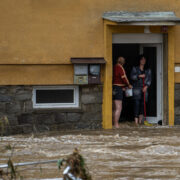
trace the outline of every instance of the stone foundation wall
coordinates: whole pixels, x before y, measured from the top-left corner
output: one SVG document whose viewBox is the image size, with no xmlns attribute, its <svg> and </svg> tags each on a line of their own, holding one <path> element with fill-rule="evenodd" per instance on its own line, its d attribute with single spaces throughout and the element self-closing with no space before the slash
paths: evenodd
<svg viewBox="0 0 180 180">
<path fill-rule="evenodd" d="M 79 86 L 80 92 L 79 91 L 80 99 L 80 108 L 76 109 L 33 109 L 32 102 L 32 94 L 33 86 L 0 86 L 0 117 L 7 117 L 9 122 L 9 126 L 4 130 L 4 134 L 15 134 L 24 133 L 39 132 L 55 130 L 76 129 L 97 129 L 102 128 L 102 85 L 96 85 L 92 86 Z"/>
<path fill-rule="evenodd" d="M 180 125 L 180 84 L 175 84 L 175 125 Z"/>
</svg>

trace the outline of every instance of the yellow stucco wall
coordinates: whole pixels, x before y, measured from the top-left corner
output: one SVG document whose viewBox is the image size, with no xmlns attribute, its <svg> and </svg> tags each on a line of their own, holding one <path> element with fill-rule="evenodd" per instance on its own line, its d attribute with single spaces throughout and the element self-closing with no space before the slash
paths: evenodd
<svg viewBox="0 0 180 180">
<path fill-rule="evenodd" d="M 104 33 L 102 15 L 104 11 L 116 11 L 120 10 L 129 11 L 175 11 L 180 18 L 180 2 L 176 0 L 155 0 L 149 1 L 139 0 L 133 1 L 135 0 L 104 0 L 102 1 L 92 0 L 14 0 L 0 0 L 0 64 L 70 64 L 70 57 L 104 57 Z M 25 78 L 19 75 L 20 80 L 15 78 L 8 78 L 4 79 L 4 77 L 10 77 L 17 73 L 13 65 L 10 72 L 9 70 L 10 66 L 0 66 L 4 69 L 7 68 L 7 72 L 4 71 L 4 75 L 0 77 L 0 84 L 24 84 L 39 83 L 39 77 L 41 70 L 35 75 L 28 78 Z M 175 31 L 176 35 L 175 42 L 175 62 L 180 63 L 180 53 L 179 49 L 180 45 L 180 27 L 176 27 Z M 59 71 L 57 68 L 55 73 L 62 77 L 64 77 L 63 71 Z M 71 80 L 67 79 L 66 83 L 72 83 L 73 74 L 69 72 Z M 48 78 L 45 83 L 53 83 L 52 79 Z M 38 66 L 38 68 L 43 70 L 45 66 Z M 25 66 L 19 66 L 20 70 Z"/>
<path fill-rule="evenodd" d="M 154 0 L 150 1 L 138 0 L 135 1 L 131 0 L 104 0 L 102 1 L 92 0 L 14 0 L 0 0 L 0 64 L 70 64 L 70 57 L 104 57 L 104 34 L 102 15 L 104 11 L 115 11 L 119 10 L 130 11 L 175 11 L 178 17 L 180 15 L 180 2 L 175 0 Z M 37 84 L 40 80 L 38 75 L 43 71 L 44 66 L 39 66 L 34 69 L 39 69 L 39 72 L 28 78 L 25 78 L 19 75 L 20 80 L 15 78 L 8 78 L 18 73 L 14 67 L 0 66 L 3 69 L 7 68 L 7 72 L 0 76 L 0 84 L 29 84 L 33 83 Z M 180 45 L 180 27 L 176 27 L 175 32 L 176 36 L 175 41 L 175 62 L 180 63 L 180 53 L 179 49 Z M 63 71 L 59 71 L 57 67 L 54 73 L 64 77 Z M 73 74 L 70 71 L 69 76 L 71 80 L 67 79 L 66 83 L 72 83 Z M 52 79 L 48 78 L 45 83 L 52 83 Z M 17 67 L 21 70 L 24 66 Z M 8 71 L 10 67 L 12 71 Z M 28 75 L 24 71 L 24 75 Z"/>
<path fill-rule="evenodd" d="M 64 85 L 73 84 L 73 75 L 74 71 L 73 69 L 73 65 L 0 65 L 0 84 L 3 85 L 52 85 L 60 84 Z"/>
<path fill-rule="evenodd" d="M 180 73 L 175 73 L 175 83 L 180 83 Z"/>
<path fill-rule="evenodd" d="M 103 32 L 103 22 L 101 17 L 104 11 L 120 10 L 131 11 L 175 11 L 180 17 L 180 2 L 176 0 L 154 0 L 150 1 L 138 0 L 104 0 L 102 1 L 92 0 L 19 0 L 0 0 L 0 64 L 69 64 L 70 57 L 104 57 Z M 180 51 L 178 51 L 180 36 L 176 38 L 176 61 L 180 63 Z M 176 27 L 176 33 L 180 35 L 180 28 Z"/>
</svg>

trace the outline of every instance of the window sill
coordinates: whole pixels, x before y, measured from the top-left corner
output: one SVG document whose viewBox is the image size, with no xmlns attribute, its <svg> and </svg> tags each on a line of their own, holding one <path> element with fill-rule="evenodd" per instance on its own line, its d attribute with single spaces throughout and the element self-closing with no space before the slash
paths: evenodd
<svg viewBox="0 0 180 180">
<path fill-rule="evenodd" d="M 80 113 L 84 111 L 80 108 L 67 108 L 69 109 L 65 108 L 37 108 L 32 110 L 35 112 L 39 112 L 38 113 L 46 111 L 47 112 L 58 112 L 56 111 L 64 113 L 68 112 L 67 113 L 69 112 L 70 114 L 72 112 L 73 113 L 77 112 L 78 113 L 79 112 Z"/>
</svg>

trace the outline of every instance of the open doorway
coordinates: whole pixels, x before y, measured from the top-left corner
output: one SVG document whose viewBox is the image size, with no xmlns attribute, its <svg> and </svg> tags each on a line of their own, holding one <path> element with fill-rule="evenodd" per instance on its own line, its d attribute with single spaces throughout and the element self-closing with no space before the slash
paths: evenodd
<svg viewBox="0 0 180 180">
<path fill-rule="evenodd" d="M 161 58 L 162 51 L 161 44 L 154 44 L 132 43 L 117 43 L 117 42 L 112 44 L 112 48 L 113 64 L 114 65 L 116 60 L 119 56 L 123 56 L 126 60 L 126 63 L 124 67 L 126 71 L 128 79 L 130 80 L 130 73 L 132 69 L 133 66 L 137 66 L 139 61 L 139 56 L 140 54 L 144 54 L 147 60 L 147 64 L 150 69 L 151 69 L 152 73 L 152 83 L 149 89 L 149 93 L 147 107 L 147 117 L 148 121 L 152 123 L 156 123 L 160 120 L 162 120 L 162 64 L 162 56 Z M 134 121 L 133 112 L 133 101 L 132 97 L 128 98 L 125 97 L 123 101 L 123 108 L 120 119 L 120 122 L 125 121 Z"/>
</svg>

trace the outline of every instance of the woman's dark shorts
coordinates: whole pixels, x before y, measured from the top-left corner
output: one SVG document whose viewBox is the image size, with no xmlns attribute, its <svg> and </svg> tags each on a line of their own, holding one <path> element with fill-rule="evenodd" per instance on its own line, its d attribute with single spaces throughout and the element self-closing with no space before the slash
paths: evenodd
<svg viewBox="0 0 180 180">
<path fill-rule="evenodd" d="M 123 92 L 122 87 L 114 85 L 113 86 L 113 100 L 123 100 Z"/>
</svg>

